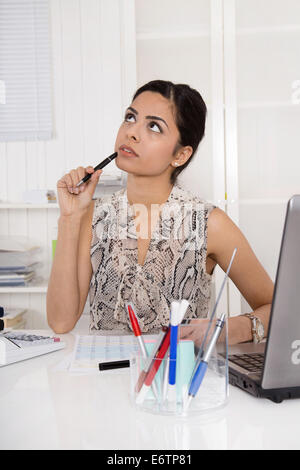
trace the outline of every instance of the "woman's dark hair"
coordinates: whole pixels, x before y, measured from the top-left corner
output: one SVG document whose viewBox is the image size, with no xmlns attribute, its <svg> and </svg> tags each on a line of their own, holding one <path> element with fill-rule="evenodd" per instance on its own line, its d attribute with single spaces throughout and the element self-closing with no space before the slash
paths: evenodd
<svg viewBox="0 0 300 470">
<path fill-rule="evenodd" d="M 174 150 L 174 154 L 179 150 L 180 146 L 191 146 L 193 149 L 193 153 L 187 162 L 174 170 L 171 176 L 171 183 L 175 182 L 179 174 L 190 162 L 197 149 L 199 144 L 203 137 L 205 132 L 205 124 L 207 109 L 204 101 L 198 91 L 185 84 L 175 84 L 169 81 L 159 80 L 155 80 L 147 83 L 137 90 L 133 97 L 133 101 L 137 96 L 146 91 L 155 92 L 170 100 L 174 104 L 175 112 L 175 122 L 179 131 L 180 138 Z"/>
</svg>

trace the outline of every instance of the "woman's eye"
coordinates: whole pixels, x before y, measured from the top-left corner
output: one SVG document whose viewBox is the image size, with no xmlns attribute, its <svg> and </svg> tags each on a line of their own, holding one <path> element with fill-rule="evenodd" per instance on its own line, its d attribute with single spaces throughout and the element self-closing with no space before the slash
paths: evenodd
<svg viewBox="0 0 300 470">
<path fill-rule="evenodd" d="M 160 126 L 155 122 L 151 122 L 150 121 L 149 126 L 151 129 L 152 130 L 155 132 L 161 133 L 162 132 Z"/>
<path fill-rule="evenodd" d="M 162 129 L 161 128 L 156 122 L 152 121 L 149 124 L 149 128 L 153 131 L 157 133 L 162 133 Z M 135 122 L 136 120 L 135 114 L 129 113 L 125 115 L 124 121 L 127 122 Z"/>
<path fill-rule="evenodd" d="M 129 122 L 133 122 L 130 120 L 133 119 L 135 120 L 135 117 L 132 113 L 128 113 L 125 117 L 125 121 Z"/>
</svg>

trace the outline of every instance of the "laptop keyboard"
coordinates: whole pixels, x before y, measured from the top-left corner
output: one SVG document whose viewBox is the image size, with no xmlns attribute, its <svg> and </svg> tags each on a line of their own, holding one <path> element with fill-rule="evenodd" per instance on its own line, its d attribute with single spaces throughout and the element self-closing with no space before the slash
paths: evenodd
<svg viewBox="0 0 300 470">
<path fill-rule="evenodd" d="M 252 354 L 246 354 L 230 355 L 228 356 L 228 360 L 239 366 L 244 368 L 245 369 L 249 372 L 257 373 L 261 373 L 262 371 L 264 360 L 264 354 L 254 353 Z"/>
</svg>

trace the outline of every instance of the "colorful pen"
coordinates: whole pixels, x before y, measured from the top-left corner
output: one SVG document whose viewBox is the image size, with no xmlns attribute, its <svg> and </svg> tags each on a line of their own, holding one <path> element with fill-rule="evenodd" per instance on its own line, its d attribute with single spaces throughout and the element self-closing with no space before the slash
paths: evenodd
<svg viewBox="0 0 300 470">
<path fill-rule="evenodd" d="M 199 376 L 197 380 L 200 380 L 199 387 L 201 383 L 206 370 L 207 366 L 203 365 L 199 368 L 203 359 L 202 355 L 204 347 L 211 325 L 222 293 L 232 264 L 238 248 L 235 248 L 232 255 L 229 265 L 224 277 L 218 296 L 216 301 L 211 315 L 209 321 L 207 328 L 196 359 L 189 390 L 191 390 L 191 386 L 194 378 L 196 374 Z M 190 398 L 187 400 L 184 408 L 187 409 L 191 401 L 191 397 L 187 397 Z M 202 369 L 202 373 L 200 373 Z M 201 378 L 201 374 L 203 374 L 202 376 Z M 190 391 L 189 394 L 190 396 Z"/>
<path fill-rule="evenodd" d="M 118 153 L 116 152 L 111 155 L 98 164 L 94 169 L 94 171 L 96 171 L 103 168 L 108 164 L 114 159 L 117 157 Z M 76 187 L 78 187 L 82 184 L 86 182 L 91 178 L 92 174 L 87 174 L 86 176 L 79 181 L 76 185 Z"/>
<path fill-rule="evenodd" d="M 178 328 L 178 327 L 182 321 L 189 303 L 185 299 L 180 302 L 171 302 L 171 312 L 170 327 L 171 331 L 170 336 L 170 351 L 169 374 L 168 399 L 172 401 L 176 401 L 176 378 L 177 356 Z"/>
<path fill-rule="evenodd" d="M 169 365 L 170 361 L 169 353 L 169 349 L 166 354 L 168 355 L 164 361 L 164 368 L 162 384 L 162 400 L 163 402 L 167 399 L 168 385 Z"/>
<path fill-rule="evenodd" d="M 210 341 L 205 352 L 201 361 L 192 377 L 191 383 L 189 388 L 187 401 L 185 405 L 185 411 L 188 408 L 192 399 L 197 393 L 205 375 L 207 369 L 208 363 L 214 348 L 220 335 L 225 322 L 225 318 L 226 314 L 224 312 L 221 317 L 216 321 L 216 325 Z"/>
<path fill-rule="evenodd" d="M 127 304 L 127 308 L 132 327 L 135 335 L 137 339 L 140 351 L 143 358 L 146 359 L 148 356 L 145 345 L 142 335 L 140 327 L 136 316 L 134 310 L 133 306 L 131 303 Z M 152 390 L 154 395 L 157 400 L 158 398 L 158 393 L 157 388 L 155 382 L 153 382 L 152 385 Z"/>
<path fill-rule="evenodd" d="M 145 378 L 151 367 L 151 366 L 155 359 L 155 357 L 158 351 L 161 346 L 168 331 L 168 327 L 163 327 L 159 334 L 151 352 L 145 361 L 144 367 L 139 376 L 138 381 L 135 388 L 136 392 L 139 393 L 143 385 Z"/>
<path fill-rule="evenodd" d="M 156 354 L 150 368 L 145 377 L 144 382 L 137 396 L 136 401 L 137 404 L 141 404 L 146 396 L 155 376 L 161 365 L 163 359 L 169 347 L 170 343 L 170 328 L 168 328 L 161 345 Z"/>
<path fill-rule="evenodd" d="M 132 305 L 130 302 L 128 305 L 127 303 L 127 308 L 133 331 L 137 339 L 142 356 L 145 358 L 147 357 L 147 354 L 145 346 L 139 324 Z"/>
<path fill-rule="evenodd" d="M 209 321 L 200 349 L 197 356 L 195 368 L 197 367 L 201 360 L 204 346 L 214 317 L 217 309 L 218 304 L 220 299 L 227 279 L 233 262 L 235 256 L 237 251 L 237 248 L 235 248 L 232 255 L 230 262 L 224 277 L 218 296 L 216 301 L 211 315 Z"/>
</svg>

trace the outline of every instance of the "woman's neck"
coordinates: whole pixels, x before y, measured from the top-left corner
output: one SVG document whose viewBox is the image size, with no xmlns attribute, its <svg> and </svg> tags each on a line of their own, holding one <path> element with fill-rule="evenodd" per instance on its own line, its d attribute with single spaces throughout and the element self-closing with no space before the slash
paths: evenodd
<svg viewBox="0 0 300 470">
<path fill-rule="evenodd" d="M 127 197 L 130 204 L 144 204 L 147 208 L 151 208 L 151 204 L 162 204 L 166 202 L 173 188 L 173 184 L 168 180 L 159 178 L 147 177 L 142 177 L 128 174 L 127 185 Z"/>
</svg>

